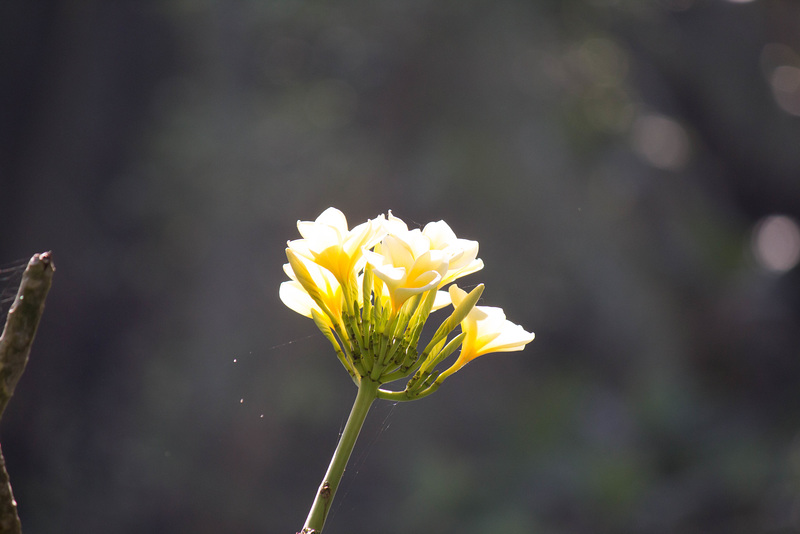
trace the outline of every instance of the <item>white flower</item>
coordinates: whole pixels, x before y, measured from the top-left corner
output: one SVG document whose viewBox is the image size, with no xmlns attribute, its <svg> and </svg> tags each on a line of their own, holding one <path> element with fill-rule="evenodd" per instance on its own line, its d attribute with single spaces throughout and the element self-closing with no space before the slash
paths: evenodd
<svg viewBox="0 0 800 534">
<path fill-rule="evenodd" d="M 364 251 L 365 257 L 372 267 L 374 275 L 386 284 L 394 312 L 398 310 L 406 300 L 414 295 L 438 288 L 442 279 L 447 271 L 447 255 L 441 251 L 430 250 L 430 240 L 417 229 L 396 234 L 387 235 L 374 251 Z"/>
<path fill-rule="evenodd" d="M 438 289 L 460 277 L 474 272 L 483 268 L 483 262 L 477 258 L 478 248 L 477 241 L 459 239 L 445 221 L 431 222 L 421 231 L 417 229 L 409 230 L 405 222 L 395 216 L 389 211 L 387 217 L 381 221 L 385 236 L 374 252 L 365 252 L 368 262 L 373 266 L 375 275 L 386 284 L 395 311 L 411 296 L 434 288 Z M 438 292 L 434 310 L 451 303 L 447 292 Z"/>
<path fill-rule="evenodd" d="M 462 330 L 466 335 L 462 343 L 461 351 L 457 360 L 452 366 L 440 375 L 439 382 L 474 359 L 485 354 L 497 352 L 520 351 L 535 338 L 533 333 L 525 331 L 523 327 L 507 320 L 503 310 L 497 307 L 475 306 L 461 323 Z M 466 297 L 467 293 L 453 284 L 448 290 L 455 307 Z"/>
<path fill-rule="evenodd" d="M 440 283 L 441 287 L 461 277 L 475 272 L 483 268 L 483 261 L 477 258 L 479 245 L 477 241 L 458 238 L 447 223 L 441 220 L 429 223 L 423 229 L 422 234 L 429 238 L 431 249 L 443 251 L 446 255 L 448 260 L 448 271 Z"/>
<path fill-rule="evenodd" d="M 330 319 L 324 311 L 311 296 L 304 284 L 311 289 L 328 309 L 334 317 L 340 317 L 344 299 L 341 286 L 331 272 L 306 259 L 300 257 L 291 250 L 287 248 L 287 255 L 292 261 L 301 262 L 302 267 L 298 267 L 302 273 L 302 281 L 288 263 L 283 265 L 284 271 L 292 280 L 281 283 L 279 290 L 279 295 L 284 304 L 295 312 L 310 318 L 312 317 L 311 309 L 316 310 L 329 326 L 333 326 Z"/>
<path fill-rule="evenodd" d="M 298 221 L 297 226 L 303 239 L 288 241 L 288 247 L 298 255 L 308 259 L 331 272 L 342 286 L 349 286 L 354 283 L 355 278 L 362 265 L 362 250 L 374 246 L 383 235 L 382 217 L 365 222 L 349 230 L 345 216 L 340 210 L 331 207 L 327 209 L 314 221 Z"/>
</svg>

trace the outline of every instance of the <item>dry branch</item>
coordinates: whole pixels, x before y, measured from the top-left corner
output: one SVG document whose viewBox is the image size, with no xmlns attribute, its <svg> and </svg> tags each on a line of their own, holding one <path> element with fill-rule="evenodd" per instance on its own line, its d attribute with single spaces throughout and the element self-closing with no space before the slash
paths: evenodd
<svg viewBox="0 0 800 534">
<path fill-rule="evenodd" d="M 35 334 L 44 309 L 44 304 L 51 284 L 54 268 L 50 252 L 40 253 L 31 258 L 23 275 L 16 298 L 9 311 L 0 341 L 0 419 L 26 366 Z M 5 461 L 0 450 L 0 534 L 20 534 L 21 528 L 16 506 L 5 465 Z"/>
</svg>

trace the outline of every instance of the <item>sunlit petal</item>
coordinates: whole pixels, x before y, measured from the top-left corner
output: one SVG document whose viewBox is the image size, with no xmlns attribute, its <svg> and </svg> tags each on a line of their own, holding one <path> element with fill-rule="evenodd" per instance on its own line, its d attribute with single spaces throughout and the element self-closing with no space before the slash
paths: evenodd
<svg viewBox="0 0 800 534">
<path fill-rule="evenodd" d="M 534 334 L 526 331 L 522 327 L 507 320 L 502 309 L 497 307 L 475 306 L 461 323 L 462 330 L 465 334 L 460 354 L 457 361 L 441 375 L 447 377 L 477 357 L 494 352 L 504 352 L 521 350 L 534 339 Z M 455 285 L 449 287 L 449 293 L 455 307 L 465 299 L 466 293 Z"/>
<path fill-rule="evenodd" d="M 452 301 L 448 292 L 446 291 L 437 291 L 432 310 L 433 311 L 443 308 L 452 304 Z"/>
<path fill-rule="evenodd" d="M 443 251 L 430 249 L 431 240 L 418 229 L 408 231 L 406 224 L 389 213 L 383 226 L 387 233 L 373 251 L 365 251 L 364 254 L 374 269 L 375 276 L 385 282 L 392 304 L 393 310 L 397 311 L 409 297 L 440 286 L 443 277 L 447 272 L 448 259 L 449 255 Z"/>
<path fill-rule="evenodd" d="M 279 288 L 279 296 L 282 302 L 293 311 L 310 318 L 312 308 L 318 308 L 312 299 L 299 282 L 293 281 L 284 281 Z"/>
<path fill-rule="evenodd" d="M 333 207 L 329 207 L 319 215 L 315 221 L 315 223 L 329 226 L 338 230 L 341 235 L 348 233 L 348 224 L 345 215 L 339 210 Z"/>
<path fill-rule="evenodd" d="M 422 233 L 430 238 L 432 247 L 440 250 L 445 248 L 450 243 L 457 239 L 456 235 L 445 221 L 440 220 L 440 221 L 428 223 L 423 229 Z"/>
<path fill-rule="evenodd" d="M 406 267 L 414 264 L 414 255 L 410 246 L 407 242 L 394 235 L 387 235 L 382 242 L 382 250 L 385 256 L 386 262 L 394 265 Z"/>
</svg>

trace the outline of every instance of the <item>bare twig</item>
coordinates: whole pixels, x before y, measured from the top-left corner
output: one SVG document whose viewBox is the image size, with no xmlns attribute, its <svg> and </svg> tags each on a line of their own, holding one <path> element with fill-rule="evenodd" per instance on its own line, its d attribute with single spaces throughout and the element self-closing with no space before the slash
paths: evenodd
<svg viewBox="0 0 800 534">
<path fill-rule="evenodd" d="M 50 251 L 32 256 L 23 275 L 16 298 L 9 311 L 0 341 L 0 419 L 26 366 L 34 337 L 44 309 L 44 303 L 51 284 L 54 268 Z M 20 534 L 21 528 L 15 501 L 5 466 L 5 462 L 0 449 L 0 534 Z"/>
</svg>

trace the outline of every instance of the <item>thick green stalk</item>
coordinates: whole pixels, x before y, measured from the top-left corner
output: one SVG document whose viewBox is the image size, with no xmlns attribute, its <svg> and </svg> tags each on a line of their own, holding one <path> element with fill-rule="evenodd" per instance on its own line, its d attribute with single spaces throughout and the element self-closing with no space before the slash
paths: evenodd
<svg viewBox="0 0 800 534">
<path fill-rule="evenodd" d="M 303 529 L 301 534 L 320 534 L 322 530 L 332 502 L 353 449 L 368 412 L 377 395 L 379 384 L 367 377 L 363 377 L 354 403 L 340 439 L 329 466 L 316 495 Z"/>
</svg>

